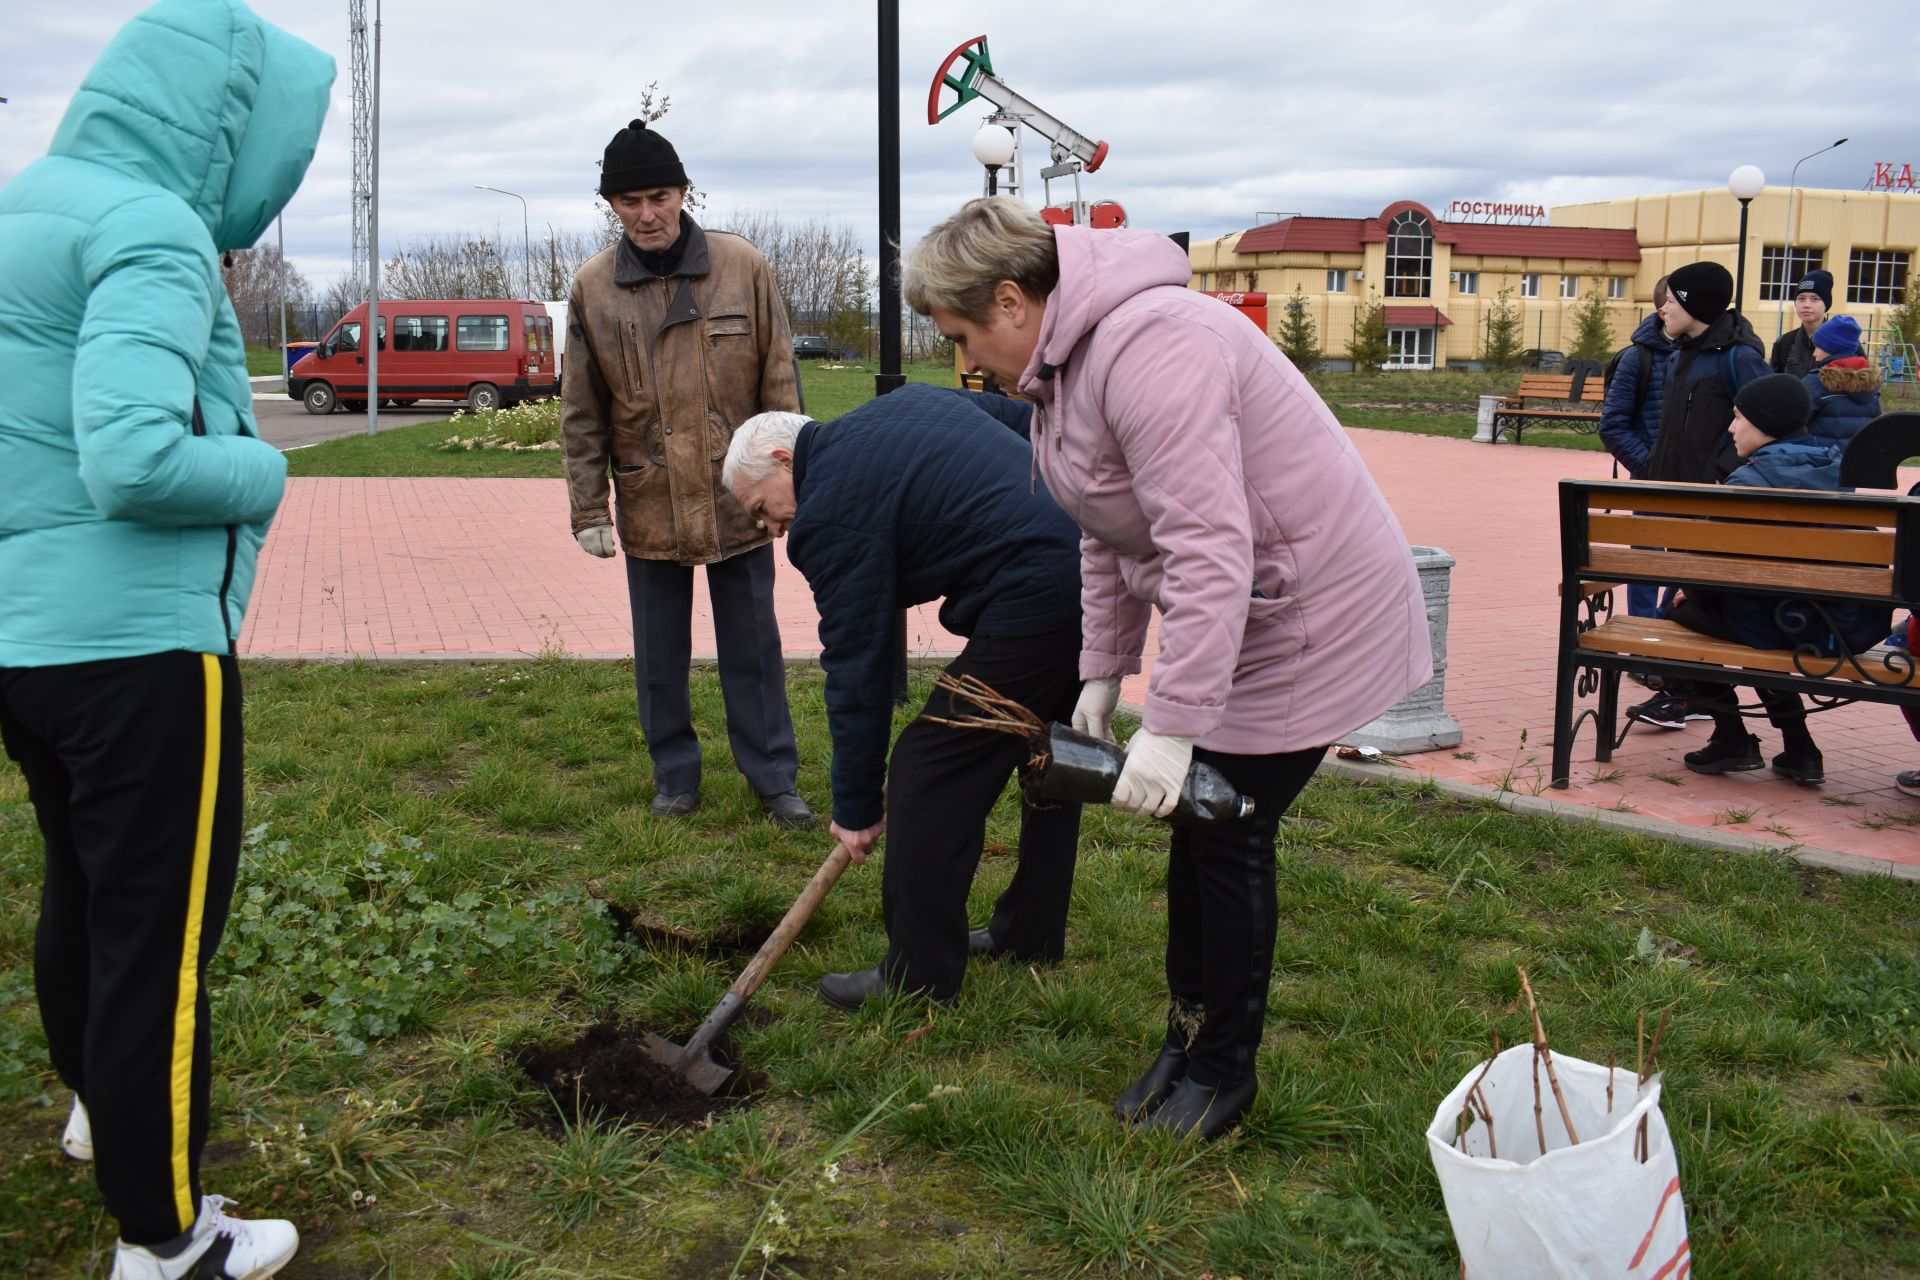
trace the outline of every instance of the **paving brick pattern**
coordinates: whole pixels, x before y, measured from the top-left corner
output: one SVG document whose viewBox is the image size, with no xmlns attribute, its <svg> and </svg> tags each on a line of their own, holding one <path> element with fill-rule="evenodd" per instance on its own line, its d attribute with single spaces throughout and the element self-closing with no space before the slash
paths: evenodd
<svg viewBox="0 0 1920 1280">
<path fill-rule="evenodd" d="M 1593 762 L 1591 729 L 1578 740 L 1570 790 L 1547 792 L 1558 565 L 1555 483 L 1561 476 L 1602 477 L 1610 471 L 1604 454 L 1492 445 L 1408 434 L 1355 430 L 1352 436 L 1414 543 L 1438 546 L 1454 556 L 1446 706 L 1464 727 L 1461 748 L 1407 757 L 1404 765 L 1433 775 L 1529 792 L 1752 836 L 1920 866 L 1920 806 L 1893 788 L 1893 773 L 1920 765 L 1920 749 L 1894 708 L 1858 705 L 1818 714 L 1810 722 L 1826 757 L 1827 786 L 1799 788 L 1766 772 L 1710 778 L 1687 773 L 1679 756 L 1706 741 L 1704 722 L 1679 732 L 1636 728 L 1609 766 Z M 552 652 L 589 657 L 629 656 L 631 651 L 625 580 L 618 561 L 599 561 L 581 552 L 567 531 L 565 487 L 559 480 L 295 479 L 269 536 L 241 650 L 249 656 L 305 657 L 518 656 Z M 818 654 L 816 619 L 804 580 L 780 557 L 776 600 L 784 647 L 795 658 Z M 922 656 L 956 652 L 961 642 L 940 628 L 932 606 L 909 614 L 909 649 Z M 694 649 L 712 653 L 712 614 L 696 591 Z M 1126 682 L 1125 697 L 1137 703 L 1146 689 L 1144 676 Z M 1778 750 L 1778 736 L 1761 724 L 1762 750 Z"/>
</svg>

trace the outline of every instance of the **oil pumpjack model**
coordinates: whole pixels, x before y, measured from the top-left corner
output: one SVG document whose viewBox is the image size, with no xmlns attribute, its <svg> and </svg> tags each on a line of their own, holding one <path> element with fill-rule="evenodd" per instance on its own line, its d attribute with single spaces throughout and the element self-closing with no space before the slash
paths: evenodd
<svg viewBox="0 0 1920 1280">
<path fill-rule="evenodd" d="M 1120 204 L 1108 200 L 1090 204 L 1081 197 L 1080 174 L 1097 172 L 1108 155 L 1108 143 L 1087 138 L 1009 87 L 993 70 L 985 34 L 962 43 L 948 55 L 933 78 L 928 101 L 928 123 L 933 126 L 978 98 L 994 107 L 975 139 L 975 155 L 987 169 L 986 192 L 1023 196 L 1020 138 L 1023 125 L 1048 141 L 1050 164 L 1038 171 L 1043 183 L 1043 218 L 1054 225 L 1085 225 L 1102 228 L 1125 227 L 1127 214 Z M 1073 200 L 1063 205 L 1051 204 L 1050 181 L 1068 176 L 1074 180 Z M 951 89 L 954 99 L 942 110 L 943 91 Z M 990 132 L 1003 130 L 1012 144 Z"/>
</svg>

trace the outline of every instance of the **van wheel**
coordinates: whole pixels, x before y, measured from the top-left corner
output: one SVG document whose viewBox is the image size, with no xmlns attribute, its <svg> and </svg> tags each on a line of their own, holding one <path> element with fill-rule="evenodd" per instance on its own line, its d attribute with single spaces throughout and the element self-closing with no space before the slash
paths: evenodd
<svg viewBox="0 0 1920 1280">
<path fill-rule="evenodd" d="M 483 383 L 475 383 L 470 388 L 467 400 L 468 411 L 473 413 L 490 412 L 500 408 L 500 393 L 493 384 Z"/>
<path fill-rule="evenodd" d="M 306 409 L 310 414 L 325 415 L 333 412 L 336 404 L 336 397 L 333 388 L 325 382 L 313 382 L 308 385 L 303 396 L 303 402 Z"/>
</svg>

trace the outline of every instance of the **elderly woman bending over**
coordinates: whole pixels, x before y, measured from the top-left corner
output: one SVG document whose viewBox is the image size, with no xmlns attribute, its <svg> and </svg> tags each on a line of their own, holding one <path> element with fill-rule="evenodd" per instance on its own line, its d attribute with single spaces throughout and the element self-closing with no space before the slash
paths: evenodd
<svg viewBox="0 0 1920 1280">
<path fill-rule="evenodd" d="M 1113 803 L 1145 816 L 1170 813 L 1192 761 L 1210 762 L 1258 805 L 1251 817 L 1215 828 L 1173 828 L 1169 843 L 1167 977 L 1171 998 L 1164 1048 L 1114 1106 L 1123 1121 L 1211 1138 L 1229 1129 L 1252 1101 L 1277 927 L 1275 840 L 1279 821 L 1335 740 L 1379 715 L 1432 676 L 1422 593 L 1402 529 L 1332 413 L 1271 340 L 1225 304 L 1190 290 L 1187 256 L 1166 237 L 1144 231 L 1051 227 L 1017 199 L 972 200 L 919 241 L 905 268 L 906 299 L 960 349 L 968 366 L 1036 401 L 1032 449 L 1049 491 L 1081 528 L 1083 625 L 1076 727 L 1108 737 L 1121 677 L 1138 671 L 1151 609 L 1161 611 L 1159 651 Z"/>
</svg>

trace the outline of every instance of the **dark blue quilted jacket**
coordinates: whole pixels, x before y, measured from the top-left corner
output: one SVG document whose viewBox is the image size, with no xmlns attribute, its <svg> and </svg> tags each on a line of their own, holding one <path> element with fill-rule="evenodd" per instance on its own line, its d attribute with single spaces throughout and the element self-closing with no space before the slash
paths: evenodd
<svg viewBox="0 0 1920 1280">
<path fill-rule="evenodd" d="M 1025 438 L 1032 406 L 1002 397 L 910 384 L 828 423 L 805 426 L 796 442 L 794 469 L 797 509 L 788 536 L 788 559 L 806 576 L 817 606 L 833 755 L 834 821 L 851 830 L 866 829 L 883 817 L 882 787 L 892 719 L 892 618 L 894 611 L 938 599 L 941 626 L 963 637 L 1029 635 L 1077 625 L 1080 617 L 1079 530 L 1039 484 Z"/>
<path fill-rule="evenodd" d="M 1604 445 L 1634 479 L 1640 477 L 1658 435 L 1663 400 L 1667 358 L 1673 349 L 1656 314 L 1645 317 L 1635 330 L 1607 388 L 1598 431 Z M 1642 395 L 1636 412 L 1635 395 Z"/>
<path fill-rule="evenodd" d="M 1848 441 L 1867 423 L 1881 415 L 1880 374 L 1870 363 L 1858 357 L 1829 359 L 1804 377 L 1803 382 L 1814 406 L 1808 425 L 1809 434 L 1826 440 L 1841 443 Z"/>
</svg>

